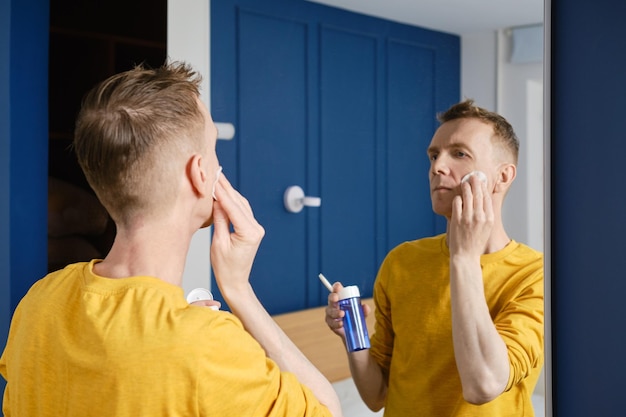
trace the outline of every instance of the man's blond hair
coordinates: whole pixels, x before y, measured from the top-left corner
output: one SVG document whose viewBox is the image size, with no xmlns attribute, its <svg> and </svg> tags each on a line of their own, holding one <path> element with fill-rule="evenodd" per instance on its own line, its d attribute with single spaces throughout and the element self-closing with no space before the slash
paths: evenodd
<svg viewBox="0 0 626 417">
<path fill-rule="evenodd" d="M 131 70 L 110 77 L 93 88 L 85 97 L 77 120 L 73 145 L 80 165 L 89 183 L 102 203 L 116 222 L 126 222 L 138 214 L 150 214 L 169 206 L 178 190 L 181 174 L 189 154 L 206 149 L 204 133 L 205 121 L 198 100 L 201 77 L 185 63 L 167 63 L 158 69 L 147 69 L 140 65 Z"/>
<path fill-rule="evenodd" d="M 463 118 L 471 118 L 479 120 L 492 126 L 496 137 L 497 144 L 512 158 L 512 161 L 516 166 L 518 161 L 520 144 L 512 126 L 505 118 L 498 114 L 475 105 L 473 100 L 467 99 L 450 107 L 448 110 L 438 115 L 438 119 L 441 124 L 450 121 Z"/>
</svg>

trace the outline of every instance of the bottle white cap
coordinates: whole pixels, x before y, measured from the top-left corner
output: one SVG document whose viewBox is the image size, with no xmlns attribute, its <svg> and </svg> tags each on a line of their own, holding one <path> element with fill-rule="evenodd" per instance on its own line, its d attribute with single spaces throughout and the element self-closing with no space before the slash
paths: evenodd
<svg viewBox="0 0 626 417">
<path fill-rule="evenodd" d="M 212 293 L 208 290 L 204 288 L 195 288 L 187 295 L 186 299 L 189 304 L 197 301 L 208 300 L 213 300 Z M 211 310 L 219 311 L 219 307 L 215 305 L 210 305 L 212 306 L 208 306 Z"/>
<path fill-rule="evenodd" d="M 190 303 L 203 300 L 213 300 L 213 297 L 210 291 L 206 289 L 202 288 L 198 288 L 194 289 L 188 294 L 186 299 L 188 303 Z"/>
<path fill-rule="evenodd" d="M 347 286 L 338 292 L 340 300 L 352 298 L 356 297 L 360 297 L 360 292 L 358 286 Z"/>
</svg>

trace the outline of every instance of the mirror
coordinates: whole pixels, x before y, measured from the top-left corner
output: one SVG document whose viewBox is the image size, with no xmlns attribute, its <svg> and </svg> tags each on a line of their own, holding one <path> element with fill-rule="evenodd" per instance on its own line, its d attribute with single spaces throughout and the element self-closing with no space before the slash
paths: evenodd
<svg viewBox="0 0 626 417">
<path fill-rule="evenodd" d="M 544 4 L 542 0 L 522 2 L 517 6 L 522 8 L 511 13 L 511 4 L 497 4 L 483 0 L 461 1 L 451 10 L 449 2 L 445 3 L 446 13 L 438 9 L 445 7 L 436 0 L 419 1 L 397 0 L 382 2 L 359 0 L 308 0 L 318 3 L 428 28 L 457 34 L 461 39 L 461 96 L 475 99 L 480 106 L 499 112 L 511 122 L 522 142 L 518 177 L 506 201 L 503 213 L 506 228 L 514 239 L 545 252 L 544 222 L 550 221 L 544 211 L 544 196 L 550 195 L 544 184 L 548 183 L 543 173 L 549 173 L 549 167 L 544 167 L 544 133 L 547 129 L 543 112 L 545 99 L 546 83 L 542 50 L 531 59 L 519 49 L 523 45 L 541 49 L 546 43 L 540 38 L 537 44 L 536 32 L 543 33 L 541 24 L 544 20 Z M 206 71 L 204 90 L 210 97 L 209 69 L 206 65 L 210 42 L 204 33 L 187 34 L 190 27 L 207 27 L 210 23 L 210 2 L 170 0 L 168 15 L 168 55 L 172 57 L 184 57 Z M 552 416 L 549 385 L 550 375 L 538 383 L 537 390 L 536 416 L 543 416 L 543 396 L 546 400 L 545 415 Z M 543 369 L 550 369 L 549 320 L 549 305 L 546 305 L 546 362 Z M 549 300 L 549 274 L 546 272 L 546 300 Z M 195 286 L 192 276 L 184 278 L 190 287 Z M 194 270 L 194 260 L 190 259 L 187 269 Z M 546 271 L 549 271 L 549 257 L 546 253 Z M 204 268 L 203 258 L 199 257 L 200 269 Z M 201 235 L 195 239 L 209 239 Z M 205 247 L 205 243 L 199 243 L 197 247 Z M 534 34 L 522 33 L 526 29 Z M 488 23 L 485 19 L 495 19 Z M 549 10 L 549 2 L 545 10 Z"/>
</svg>

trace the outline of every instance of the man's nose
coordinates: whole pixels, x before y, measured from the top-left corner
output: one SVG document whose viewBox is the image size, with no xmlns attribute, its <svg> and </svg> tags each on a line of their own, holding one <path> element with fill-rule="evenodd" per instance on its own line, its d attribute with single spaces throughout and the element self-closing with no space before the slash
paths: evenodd
<svg viewBox="0 0 626 417">
<path fill-rule="evenodd" d="M 441 155 L 435 159 L 431 161 L 431 172 L 433 175 L 444 174 L 448 173 L 449 171 L 448 163 L 447 162 L 445 156 Z"/>
</svg>

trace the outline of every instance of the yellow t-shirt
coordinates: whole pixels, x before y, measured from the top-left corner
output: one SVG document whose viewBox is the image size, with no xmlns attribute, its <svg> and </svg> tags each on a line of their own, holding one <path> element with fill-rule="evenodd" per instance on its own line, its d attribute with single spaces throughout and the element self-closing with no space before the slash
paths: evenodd
<svg viewBox="0 0 626 417">
<path fill-rule="evenodd" d="M 449 266 L 450 257 L 444 235 L 403 243 L 390 252 L 381 266 L 375 285 L 376 323 L 370 353 L 382 367 L 388 379 L 388 393 L 384 416 L 478 416 L 483 417 L 534 416 L 531 397 L 543 364 L 544 305 L 543 300 L 543 257 L 541 253 L 514 241 L 501 250 L 481 257 L 485 294 L 491 315 L 497 330 L 507 345 L 510 364 L 510 376 L 505 392 L 493 401 L 477 407 L 464 401 L 453 350 Z"/>
<path fill-rule="evenodd" d="M 0 361 L 0 372 L 7 381 L 3 405 L 4 416 L 113 416 L 117 417 L 158 416 L 330 416 L 329 410 L 316 399 L 308 388 L 300 384 L 292 373 L 281 372 L 233 314 L 187 304 L 181 288 L 152 277 L 143 276 L 120 279 L 110 279 L 97 276 L 92 272 L 93 262 L 71 265 L 38 281 L 19 304 L 13 317 L 7 345 Z"/>
</svg>

